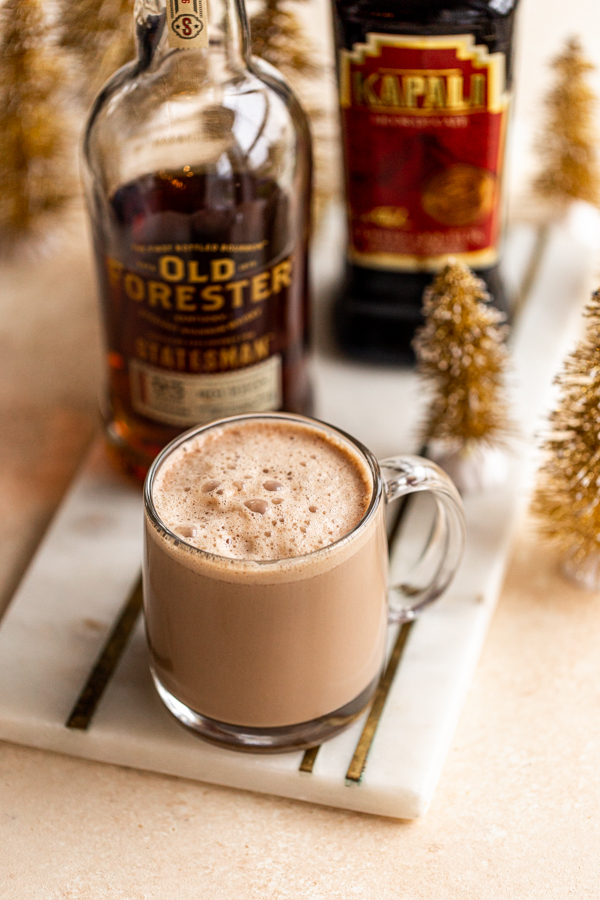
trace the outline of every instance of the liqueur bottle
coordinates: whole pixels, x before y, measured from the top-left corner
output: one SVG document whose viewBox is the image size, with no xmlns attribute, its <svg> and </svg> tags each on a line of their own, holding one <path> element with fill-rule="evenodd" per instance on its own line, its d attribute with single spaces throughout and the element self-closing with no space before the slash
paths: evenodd
<svg viewBox="0 0 600 900">
<path fill-rule="evenodd" d="M 335 310 L 337 336 L 343 350 L 354 357 L 383 362 L 411 362 L 411 340 L 418 325 L 423 291 L 448 255 L 462 260 L 483 278 L 496 306 L 506 311 L 506 300 L 498 271 L 502 216 L 502 182 L 506 131 L 513 71 L 513 38 L 517 0 L 334 0 L 334 25 L 336 35 L 346 177 L 349 240 L 346 284 Z"/>
<path fill-rule="evenodd" d="M 105 420 L 109 447 L 122 468 L 141 478 L 161 448 L 184 429 L 218 417 L 249 411 L 285 410 L 308 413 L 311 399 L 307 368 L 307 254 L 311 162 L 310 139 L 305 116 L 291 92 L 274 69 L 250 57 L 247 20 L 242 0 L 135 0 L 138 59 L 117 72 L 101 92 L 89 116 L 84 145 L 86 190 L 94 239 L 108 363 L 108 387 Z"/>
</svg>

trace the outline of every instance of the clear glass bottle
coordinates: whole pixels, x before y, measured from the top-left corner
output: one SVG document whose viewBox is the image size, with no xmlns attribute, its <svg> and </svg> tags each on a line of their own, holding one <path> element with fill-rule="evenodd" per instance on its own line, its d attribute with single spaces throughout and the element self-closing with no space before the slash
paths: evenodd
<svg viewBox="0 0 600 900">
<path fill-rule="evenodd" d="M 134 15 L 139 58 L 116 73 L 100 93 L 90 114 L 84 144 L 86 192 L 95 248 L 108 363 L 108 387 L 105 417 L 109 448 L 122 468 L 141 478 L 162 447 L 186 428 L 221 416 L 249 411 L 284 410 L 309 413 L 312 396 L 307 372 L 307 261 L 311 168 L 310 137 L 306 118 L 290 89 L 272 67 L 250 56 L 248 26 L 242 0 L 136 0 Z"/>
</svg>

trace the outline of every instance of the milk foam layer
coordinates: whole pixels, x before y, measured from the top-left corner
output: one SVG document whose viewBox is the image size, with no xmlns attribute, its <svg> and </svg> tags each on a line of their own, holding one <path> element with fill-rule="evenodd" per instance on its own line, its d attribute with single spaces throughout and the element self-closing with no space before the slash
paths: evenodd
<svg viewBox="0 0 600 900">
<path fill-rule="evenodd" d="M 213 429 L 192 439 L 173 452 L 160 469 L 153 487 L 153 500 L 158 515 L 166 526 L 190 545 L 223 557 L 252 560 L 275 560 L 303 556 L 333 543 L 351 531 L 363 519 L 373 493 L 370 472 L 362 457 L 343 441 L 310 426 L 295 422 L 266 420 L 239 422 Z"/>
</svg>

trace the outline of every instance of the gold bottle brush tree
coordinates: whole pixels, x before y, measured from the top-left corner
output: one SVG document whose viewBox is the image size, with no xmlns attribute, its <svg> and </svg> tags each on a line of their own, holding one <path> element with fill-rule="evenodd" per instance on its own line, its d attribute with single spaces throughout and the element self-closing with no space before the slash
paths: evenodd
<svg viewBox="0 0 600 900">
<path fill-rule="evenodd" d="M 70 130 L 63 103 L 64 64 L 59 53 L 53 45 L 45 17 L 45 10 L 40 0 L 6 0 L 0 11 L 0 247 L 3 252 L 11 252 L 26 239 L 44 237 L 44 226 L 51 221 L 50 215 L 62 209 L 71 195 L 72 163 L 69 152 Z"/>
<path fill-rule="evenodd" d="M 78 59 L 83 77 L 79 82 L 84 97 L 89 101 L 116 70 L 135 57 L 134 37 L 132 26 L 134 0 L 60 0 L 60 44 Z"/>
<path fill-rule="evenodd" d="M 597 126 L 598 98 L 588 82 L 589 75 L 595 68 L 585 56 L 579 38 L 572 37 L 566 42 L 564 50 L 551 62 L 556 81 L 545 99 L 545 121 L 537 142 L 537 149 L 541 166 L 540 171 L 534 182 L 534 191 L 561 213 L 573 201 L 584 201 L 595 206 L 600 205 L 600 169 L 598 156 L 599 136 Z"/>
<path fill-rule="evenodd" d="M 538 474 L 538 481 L 531 509 L 538 518 L 540 533 L 561 551 L 563 572 L 581 586 L 596 590 L 600 589 L 600 424 L 600 292 L 596 292 L 584 310 L 587 326 L 585 337 L 566 359 L 557 380 L 560 390 L 559 402 L 549 419 L 549 431 L 542 444 L 545 457 Z"/>
<path fill-rule="evenodd" d="M 428 447 L 429 456 L 441 465 L 455 481 L 463 493 L 478 491 L 505 480 L 507 471 L 506 443 L 511 427 L 505 384 L 508 355 L 505 340 L 507 331 L 503 314 L 488 305 L 489 297 L 482 282 L 464 263 L 452 260 L 444 266 L 424 295 L 423 308 L 425 323 L 417 333 L 414 342 L 418 370 L 431 395 L 420 437 Z"/>
</svg>

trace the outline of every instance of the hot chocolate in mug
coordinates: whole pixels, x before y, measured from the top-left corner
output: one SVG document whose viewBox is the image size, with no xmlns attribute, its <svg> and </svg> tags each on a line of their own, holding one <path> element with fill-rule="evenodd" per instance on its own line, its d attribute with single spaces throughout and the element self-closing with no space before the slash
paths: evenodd
<svg viewBox="0 0 600 900">
<path fill-rule="evenodd" d="M 159 696 L 176 719 L 203 737 L 233 749 L 273 752 L 311 747 L 343 730 L 365 709 L 376 689 L 385 660 L 387 623 L 411 620 L 442 594 L 450 582 L 462 557 L 465 526 L 461 498 L 448 476 L 431 461 L 415 456 L 398 456 L 379 461 L 360 442 L 335 427 L 303 416 L 278 413 L 234 416 L 189 431 L 170 443 L 154 461 L 145 483 L 144 607 L 152 674 Z M 436 499 L 436 521 L 418 568 L 426 561 L 427 584 L 389 587 L 385 508 L 392 500 L 426 490 Z"/>
</svg>

